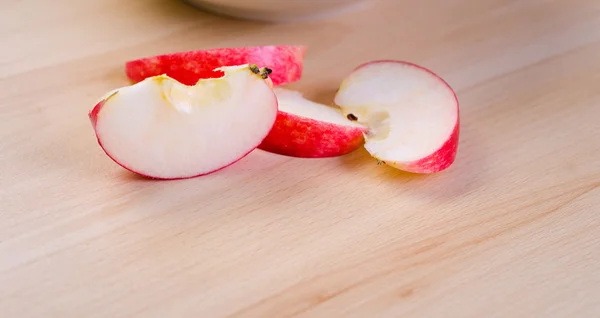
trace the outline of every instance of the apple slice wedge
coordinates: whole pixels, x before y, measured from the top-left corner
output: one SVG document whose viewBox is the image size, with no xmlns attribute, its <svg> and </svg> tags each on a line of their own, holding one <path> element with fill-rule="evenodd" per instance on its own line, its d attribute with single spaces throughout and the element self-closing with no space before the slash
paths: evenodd
<svg viewBox="0 0 600 318">
<path fill-rule="evenodd" d="M 352 152 L 362 146 L 367 128 L 361 124 L 347 120 L 338 108 L 317 103 L 304 98 L 300 92 L 277 87 L 273 89 L 278 99 L 279 110 L 276 121 L 271 131 L 258 148 L 270 152 L 287 156 L 307 158 L 319 158 L 339 156 Z"/>
<path fill-rule="evenodd" d="M 221 78 L 199 80 L 194 86 L 187 86 L 165 75 L 151 77 L 133 85 L 121 88 L 108 93 L 90 112 L 89 116 L 99 144 L 109 157 L 124 168 L 141 175 L 157 179 L 184 179 L 207 174 L 222 169 L 241 159 L 257 147 L 269 132 L 277 116 L 277 98 L 266 80 L 269 70 L 247 65 L 220 67 L 224 74 Z"/>
<path fill-rule="evenodd" d="M 306 47 L 297 45 L 272 45 L 270 46 L 257 46 L 222 48 L 171 53 L 155 56 L 142 58 L 126 62 L 125 71 L 128 78 L 134 82 L 138 82 L 146 78 L 165 74 L 187 85 L 194 85 L 199 79 L 208 78 L 217 78 L 223 76 L 222 72 L 214 69 L 224 66 L 233 66 L 247 64 L 255 64 L 270 68 L 273 72 L 269 75 L 275 86 L 286 84 L 297 81 L 302 77 L 303 63 Z"/>
<path fill-rule="evenodd" d="M 362 64 L 349 74 L 342 82 L 334 101 L 346 115 L 369 127 L 369 131 L 365 137 L 365 148 L 370 154 L 381 162 L 408 172 L 419 173 L 433 173 L 447 169 L 454 162 L 457 151 L 459 135 L 459 109 L 458 100 L 454 91 L 443 79 L 424 67 L 402 61 L 380 60 Z"/>
</svg>

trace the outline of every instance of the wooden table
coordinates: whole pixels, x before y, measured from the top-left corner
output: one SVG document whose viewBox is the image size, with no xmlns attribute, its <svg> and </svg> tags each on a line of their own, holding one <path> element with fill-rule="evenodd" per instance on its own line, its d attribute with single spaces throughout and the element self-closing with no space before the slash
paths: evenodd
<svg viewBox="0 0 600 318">
<path fill-rule="evenodd" d="M 323 22 L 275 25 L 229 20 L 197 11 L 175 0 L 119 0 L 88 1 L 60 0 L 52 1 L 8 1 L 0 12 L 0 313 L 1 318 L 56 317 L 410 317 L 600 317 L 600 13 L 600 1 L 497 0 L 483 1 L 450 0 L 426 1 L 390 0 Z M 457 160 L 450 170 L 429 176 L 410 175 L 378 164 L 363 149 L 339 158 L 316 160 L 289 158 L 256 151 L 237 164 L 212 175 L 184 181 L 158 182 L 135 177 L 114 164 L 98 147 L 87 114 L 98 97 L 114 88 L 129 84 L 122 69 L 125 60 L 162 53 L 203 48 L 277 43 L 308 44 L 304 77 L 292 87 L 319 101 L 329 101 L 343 76 L 362 61 L 385 58 L 405 59 L 427 66 L 441 75 L 457 90 L 461 106 L 461 137 Z"/>
</svg>

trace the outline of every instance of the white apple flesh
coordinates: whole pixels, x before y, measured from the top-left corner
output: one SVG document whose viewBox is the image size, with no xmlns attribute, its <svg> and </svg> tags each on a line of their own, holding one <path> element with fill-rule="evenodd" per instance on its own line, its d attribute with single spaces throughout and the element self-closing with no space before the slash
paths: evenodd
<svg viewBox="0 0 600 318">
<path fill-rule="evenodd" d="M 339 106 L 346 115 L 369 127 L 369 131 L 365 137 L 365 149 L 379 161 L 405 171 L 416 173 L 433 173 L 447 169 L 454 162 L 457 150 L 459 131 L 459 110 L 457 97 L 451 87 L 442 79 L 432 72 L 420 66 L 410 63 L 398 61 L 373 61 L 359 66 L 344 79 L 335 97 L 335 104 Z"/>
<path fill-rule="evenodd" d="M 306 99 L 299 92 L 278 87 L 274 91 L 278 99 L 279 112 L 275 123 L 270 133 L 260 145 L 259 149 L 287 156 L 307 158 L 320 158 L 340 156 L 351 152 L 361 147 L 364 141 L 363 134 L 367 131 L 366 127 L 358 123 L 347 120 L 339 108 L 321 104 Z"/>
<path fill-rule="evenodd" d="M 266 78 L 269 74 L 264 70 L 258 70 L 247 65 L 220 67 L 224 74 L 221 78 L 201 79 L 196 85 L 187 86 L 165 75 L 149 77 L 138 83 L 112 91 L 96 105 L 89 115 L 99 144 L 108 156 L 124 168 L 141 175 L 157 179 L 181 179 L 203 175 L 222 169 L 241 159 L 257 147 L 269 132 L 275 121 L 278 109 L 276 97 Z"/>
</svg>

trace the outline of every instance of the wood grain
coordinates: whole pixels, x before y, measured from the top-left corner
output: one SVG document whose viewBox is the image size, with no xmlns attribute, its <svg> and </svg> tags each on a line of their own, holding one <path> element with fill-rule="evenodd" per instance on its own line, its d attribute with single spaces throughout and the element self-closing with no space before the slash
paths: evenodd
<svg viewBox="0 0 600 318">
<path fill-rule="evenodd" d="M 215 17 L 195 10 L 179 2 L 165 0 L 39 1 L 25 0 L 6 3 L 0 13 L 0 241 L 0 317 L 456 317 L 598 317 L 600 311 L 600 2 L 591 0 L 379 1 L 361 11 L 324 21 L 299 24 L 266 24 Z M 107 158 L 98 146 L 86 114 L 99 96 L 112 89 L 127 84 L 122 63 L 131 58 L 189 49 L 276 43 L 304 44 L 309 47 L 303 80 L 290 86 L 321 102 L 328 102 L 344 76 L 357 64 L 373 59 L 392 58 L 413 61 L 435 70 L 457 90 L 461 104 L 461 136 L 457 161 L 451 169 L 437 175 L 415 176 L 380 166 L 363 150 L 338 158 L 305 161 L 256 151 L 237 164 L 209 176 L 184 181 L 153 182 L 130 175 Z"/>
</svg>

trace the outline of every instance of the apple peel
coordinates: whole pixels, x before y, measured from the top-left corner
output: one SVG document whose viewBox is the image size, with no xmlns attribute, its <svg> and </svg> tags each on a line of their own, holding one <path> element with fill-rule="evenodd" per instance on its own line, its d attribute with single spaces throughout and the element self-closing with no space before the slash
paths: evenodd
<svg viewBox="0 0 600 318">
<path fill-rule="evenodd" d="M 279 87 L 274 89 L 276 95 L 278 99 L 279 110 L 274 126 L 258 148 L 270 152 L 288 156 L 306 158 L 321 158 L 345 155 L 359 148 L 363 144 L 366 127 L 358 123 L 347 120 L 338 108 L 317 103 L 304 98 L 301 93 Z"/>
<path fill-rule="evenodd" d="M 274 72 L 269 76 L 275 86 L 287 84 L 297 81 L 302 77 L 304 58 L 306 47 L 299 45 L 271 45 L 267 46 L 255 46 L 224 48 L 218 48 L 171 53 L 137 59 L 126 62 L 125 67 L 125 72 L 128 78 L 134 82 L 138 82 L 150 77 L 164 74 L 186 85 L 194 85 L 198 80 L 208 78 L 218 78 L 222 76 L 222 72 L 214 69 L 224 66 L 232 66 L 250 64 L 255 64 L 270 68 Z"/>
</svg>

